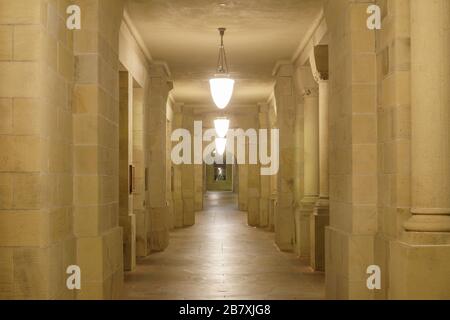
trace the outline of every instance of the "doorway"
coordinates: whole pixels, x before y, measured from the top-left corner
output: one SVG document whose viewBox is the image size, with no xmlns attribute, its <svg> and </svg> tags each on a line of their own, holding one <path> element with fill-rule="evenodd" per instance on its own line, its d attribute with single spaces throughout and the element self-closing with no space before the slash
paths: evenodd
<svg viewBox="0 0 450 320">
<path fill-rule="evenodd" d="M 226 163 L 226 157 L 224 154 L 223 161 L 218 161 L 222 163 L 215 162 L 211 165 L 206 165 L 206 191 L 211 192 L 234 192 L 234 168 L 233 164 Z"/>
</svg>

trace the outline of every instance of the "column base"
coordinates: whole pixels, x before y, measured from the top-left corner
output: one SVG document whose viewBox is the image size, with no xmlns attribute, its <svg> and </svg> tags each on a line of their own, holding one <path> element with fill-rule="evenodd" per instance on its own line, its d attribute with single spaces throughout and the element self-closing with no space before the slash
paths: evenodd
<svg viewBox="0 0 450 320">
<path fill-rule="evenodd" d="M 259 227 L 260 223 L 260 211 L 259 213 L 260 198 L 258 197 L 252 197 L 254 198 L 249 198 L 248 203 L 248 216 L 247 214 L 248 220 L 248 225 L 252 227 Z"/>
<path fill-rule="evenodd" d="M 319 199 L 315 206 L 313 215 L 311 216 L 310 239 L 310 253 L 311 257 L 310 262 L 312 268 L 316 271 L 325 271 L 325 229 L 329 224 L 329 204 L 328 199 Z"/>
<path fill-rule="evenodd" d="M 148 237 L 149 245 L 152 251 L 158 251 L 156 252 L 162 251 L 166 249 L 169 243 L 169 229 L 167 225 L 167 220 L 166 213 L 167 207 L 162 207 L 160 208 L 150 208 L 150 218 L 151 216 L 150 225 L 150 231 Z"/>
<path fill-rule="evenodd" d="M 273 194 L 269 200 L 269 210 L 268 225 L 268 229 L 273 232 L 275 231 L 275 216 L 278 204 L 277 195 L 275 194 L 274 196 Z"/>
<path fill-rule="evenodd" d="M 238 205 L 238 207 L 239 211 L 246 212 L 248 211 L 248 206 L 247 202 L 240 201 Z"/>
<path fill-rule="evenodd" d="M 326 298 L 334 300 L 370 300 L 374 299 L 374 291 L 367 288 L 367 267 L 374 264 L 374 255 L 373 251 L 374 245 L 374 235 L 361 235 L 353 234 L 330 226 L 325 228 L 325 256 Z"/>
<path fill-rule="evenodd" d="M 259 225 L 261 228 L 265 228 L 269 226 L 269 213 L 270 199 L 266 198 L 262 198 L 260 199 L 259 210 Z"/>
<path fill-rule="evenodd" d="M 415 232 L 415 231 L 420 232 L 450 232 L 450 215 L 446 214 L 439 215 L 435 214 L 414 214 L 409 220 L 404 223 L 405 230 Z"/>
<path fill-rule="evenodd" d="M 294 242 L 294 217 L 293 210 L 292 206 L 280 206 L 279 202 L 275 209 L 274 223 L 275 233 L 275 242 L 278 247 L 281 251 L 292 252 L 294 248 L 293 246 Z"/>
<path fill-rule="evenodd" d="M 93 237 L 85 237 L 77 239 L 77 263 L 81 270 L 81 290 L 77 291 L 77 299 L 84 300 L 118 299 L 122 296 L 123 278 L 123 236 L 121 227 L 116 227 L 99 236 Z"/>
<path fill-rule="evenodd" d="M 166 220 L 167 218 L 166 224 L 169 229 L 169 230 L 173 230 L 175 227 L 174 205 L 174 204 L 172 199 L 168 199 L 167 201 L 166 216 Z"/>
<path fill-rule="evenodd" d="M 309 259 L 311 255 L 310 248 L 310 221 L 312 216 L 314 212 L 314 207 L 317 200 L 317 196 L 312 196 L 306 197 L 301 201 L 300 207 L 296 210 L 295 215 L 295 246 L 297 255 L 302 258 Z"/>
<path fill-rule="evenodd" d="M 124 268 L 125 271 L 134 271 L 136 267 L 136 218 L 135 214 L 130 214 L 126 216 L 119 216 L 119 225 L 123 228 L 123 246 Z"/>
<path fill-rule="evenodd" d="M 449 275 L 450 265 L 450 233 L 436 233 L 406 232 L 401 241 L 393 241 L 390 243 L 389 284 L 388 299 L 404 299 L 421 300 L 425 299 L 440 300 L 450 300 L 450 279 Z"/>
<path fill-rule="evenodd" d="M 174 198 L 173 200 L 174 220 L 174 224 L 175 228 L 182 228 L 183 226 L 183 201 L 181 197 L 179 198 Z"/>
<path fill-rule="evenodd" d="M 187 227 L 195 225 L 195 201 L 193 197 L 191 198 L 183 198 L 183 227 Z"/>
<path fill-rule="evenodd" d="M 144 257 L 148 256 L 151 252 L 151 250 L 148 245 L 147 238 L 147 233 L 149 221 L 148 211 L 144 209 L 142 210 L 134 210 L 136 218 L 136 253 L 137 257 Z"/>
</svg>

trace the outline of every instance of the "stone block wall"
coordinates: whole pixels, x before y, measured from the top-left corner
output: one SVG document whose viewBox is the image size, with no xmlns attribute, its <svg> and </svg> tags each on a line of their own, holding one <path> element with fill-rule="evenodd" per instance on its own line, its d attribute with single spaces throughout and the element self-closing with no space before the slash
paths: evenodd
<svg viewBox="0 0 450 320">
<path fill-rule="evenodd" d="M 447 0 L 428 2 L 418 0 L 378 1 L 383 13 L 383 28 L 377 33 L 378 91 L 378 151 L 379 155 L 378 224 L 374 250 L 376 263 L 382 268 L 382 289 L 375 294 L 377 299 L 446 299 L 450 298 L 448 270 L 450 266 L 450 200 L 449 193 L 450 177 L 448 145 L 449 84 L 450 80 L 449 44 L 450 4 Z"/>
<path fill-rule="evenodd" d="M 167 190 L 167 167 L 168 163 L 167 158 L 167 138 L 167 127 L 168 123 L 167 118 L 167 106 L 168 96 L 171 89 L 168 73 L 162 65 L 152 64 L 149 69 L 149 73 L 148 98 L 146 102 L 147 116 L 146 114 L 147 131 L 147 155 L 148 177 L 149 189 L 147 193 L 147 202 L 150 214 L 149 233 L 149 240 L 152 251 L 162 251 L 168 246 L 170 225 L 169 216 L 169 204 Z"/>
<path fill-rule="evenodd" d="M 78 294 L 79 299 L 93 299 L 114 298 L 120 295 L 123 278 L 122 230 L 119 226 L 118 186 L 119 132 L 118 124 L 119 118 L 119 32 L 123 11 L 123 0 L 80 0 L 73 2 L 80 6 L 82 14 L 82 29 L 74 32 L 75 74 L 75 82 L 74 95 L 77 101 L 73 116 L 74 148 L 74 158 L 84 164 L 91 164 L 87 167 L 82 167 L 74 173 L 74 187 L 75 233 L 77 237 L 77 262 L 83 272 L 82 289 Z"/>
<path fill-rule="evenodd" d="M 68 1 L 10 1 L 2 0 L 0 6 L 0 212 L 0 299 L 42 299 L 73 298 L 74 294 L 66 289 L 64 276 L 66 267 L 76 262 L 76 244 L 73 232 L 73 214 L 72 175 L 74 168 L 72 157 L 72 115 L 71 96 L 74 79 L 73 33 L 65 28 L 65 8 Z"/>
<path fill-rule="evenodd" d="M 377 94 L 378 140 L 378 197 L 378 210 L 377 233 L 374 246 L 375 262 L 384 271 L 382 275 L 382 289 L 375 294 L 377 299 L 388 299 L 389 284 L 390 280 L 389 261 L 391 255 L 389 242 L 398 240 L 403 231 L 403 224 L 410 215 L 411 199 L 411 153 L 411 126 L 410 57 L 410 0 L 386 1 L 378 1 L 382 11 L 382 28 L 377 34 Z M 376 150 L 369 150 L 367 156 L 374 154 Z"/>
<path fill-rule="evenodd" d="M 1 224 L 0 249 L 2 260 L 0 271 L 2 282 L 0 295 L 4 298 L 57 299 L 115 298 L 120 295 L 123 278 L 122 230 L 119 226 L 118 201 L 118 119 L 119 29 L 123 13 L 123 1 L 88 0 L 70 1 L 24 0 L 16 1 L 2 0 L 0 4 L 0 114 L 0 146 L 2 150 L 0 165 L 0 196 Z M 66 268 L 71 265 L 80 265 L 82 272 L 82 291 L 68 291 L 66 287 Z M 70 31 L 66 28 L 67 8 L 70 4 L 78 4 L 82 11 L 82 30 Z"/>
<path fill-rule="evenodd" d="M 295 88 L 294 69 L 291 64 L 284 64 L 279 67 L 276 77 L 276 82 L 274 91 L 277 109 L 277 117 L 279 133 L 279 139 L 280 163 L 279 172 L 277 176 L 277 205 L 274 213 L 275 241 L 280 250 L 287 251 L 293 250 L 295 241 L 294 197 L 295 191 L 294 182 L 295 162 L 295 139 L 292 139 L 295 133 L 296 92 Z"/>
<path fill-rule="evenodd" d="M 136 217 L 136 253 L 138 257 L 145 257 L 151 252 L 147 242 L 147 226 L 149 222 L 148 213 L 146 209 L 146 193 L 148 189 L 148 181 L 146 177 L 147 170 L 145 160 L 145 144 L 144 140 L 145 134 L 145 114 L 144 109 L 145 89 L 140 87 L 134 88 L 133 99 L 133 164 L 135 167 L 135 172 L 134 176 L 135 182 L 135 190 L 133 196 L 133 210 Z"/>
<path fill-rule="evenodd" d="M 374 238 L 377 225 L 377 134 L 375 33 L 367 28 L 366 20 L 368 16 L 366 12 L 370 1 L 359 1 L 338 0 L 328 2 L 325 14 L 329 30 L 330 72 L 330 142 L 330 225 L 326 231 L 326 281 L 327 297 L 337 299 L 372 298 L 374 294 L 366 288 L 366 268 L 374 262 L 373 252 Z"/>
</svg>

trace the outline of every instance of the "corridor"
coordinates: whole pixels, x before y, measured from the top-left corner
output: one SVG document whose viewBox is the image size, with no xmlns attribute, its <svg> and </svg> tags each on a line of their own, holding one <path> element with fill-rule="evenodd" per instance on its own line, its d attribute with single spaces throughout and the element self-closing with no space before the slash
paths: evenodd
<svg viewBox="0 0 450 320">
<path fill-rule="evenodd" d="M 171 233 L 171 244 L 164 252 L 153 254 L 139 261 L 135 272 L 125 273 L 125 299 L 189 299 L 198 300 L 209 299 L 256 300 L 299 299 L 324 299 L 324 273 L 313 273 L 306 261 L 301 261 L 292 253 L 281 253 L 276 247 L 273 240 L 273 233 L 247 226 L 246 214 L 236 210 L 236 197 L 233 193 L 208 192 L 205 196 L 205 210 L 197 214 L 197 222 L 195 226 L 176 230 Z"/>
<path fill-rule="evenodd" d="M 233 299 L 274 299 L 381 300 L 450 299 L 450 0 L 216 0 L 0 0 L 0 300 Z"/>
</svg>

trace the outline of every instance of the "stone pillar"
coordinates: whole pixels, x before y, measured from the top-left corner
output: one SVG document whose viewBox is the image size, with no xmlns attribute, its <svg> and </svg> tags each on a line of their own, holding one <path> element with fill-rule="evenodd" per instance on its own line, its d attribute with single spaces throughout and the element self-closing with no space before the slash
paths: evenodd
<svg viewBox="0 0 450 320">
<path fill-rule="evenodd" d="M 146 257 L 150 252 L 150 248 L 147 241 L 147 234 L 149 219 L 146 208 L 146 201 L 147 183 L 148 181 L 145 176 L 147 172 L 145 160 L 145 150 L 144 133 L 145 123 L 144 100 L 144 88 L 134 88 L 133 97 L 133 164 L 135 167 L 134 179 L 135 177 L 135 190 L 133 196 L 133 208 L 136 219 L 136 255 L 139 257 Z"/>
<path fill-rule="evenodd" d="M 275 215 L 277 204 L 278 194 L 277 196 L 278 190 L 278 179 L 279 171 L 274 175 L 270 176 L 270 206 L 269 208 L 268 229 L 273 232 L 275 231 Z M 269 125 L 270 129 L 277 129 L 278 127 L 277 120 L 276 105 L 274 97 L 270 101 L 269 106 L 269 110 L 268 115 Z M 270 140 L 270 145 L 273 143 L 271 138 Z"/>
<path fill-rule="evenodd" d="M 247 214 L 248 220 L 248 226 L 258 227 L 260 224 L 260 165 L 249 165 L 248 168 L 248 216 Z M 254 149 L 257 150 L 257 148 Z"/>
<path fill-rule="evenodd" d="M 203 209 L 203 205 L 204 191 L 203 193 L 204 185 L 204 167 L 205 166 L 196 164 L 195 166 L 194 164 L 194 180 L 195 187 L 194 204 L 195 210 L 196 212 L 204 210 Z"/>
<path fill-rule="evenodd" d="M 277 205 L 275 211 L 275 240 L 280 250 L 289 251 L 293 250 L 294 236 L 294 183 L 293 179 L 295 150 L 295 141 L 294 136 L 296 104 L 293 75 L 294 73 L 292 64 L 285 64 L 278 67 L 276 76 L 275 93 L 280 139 L 279 141 L 280 165 L 278 179 Z"/>
<path fill-rule="evenodd" d="M 239 181 L 238 200 L 238 204 L 239 210 L 244 212 L 248 211 L 248 164 L 239 164 L 238 167 Z"/>
<path fill-rule="evenodd" d="M 183 228 L 183 208 L 182 185 L 182 165 L 177 165 L 173 164 L 174 171 L 173 174 L 173 190 L 172 194 L 173 202 L 174 218 L 174 222 L 175 228 Z M 183 106 L 180 104 L 175 104 L 173 107 L 174 116 L 173 114 L 173 130 L 181 129 L 183 125 L 183 117 L 182 110 Z M 172 142 L 172 147 L 178 144 L 178 141 Z"/>
<path fill-rule="evenodd" d="M 329 174 L 328 141 L 328 80 L 319 80 L 319 149 L 319 168 L 320 173 L 319 200 L 317 203 L 318 207 L 329 207 Z"/>
<path fill-rule="evenodd" d="M 311 267 L 315 270 L 324 271 L 325 265 L 325 228 L 329 223 L 329 192 L 328 137 L 328 80 L 319 80 L 319 173 L 320 180 L 319 185 L 319 198 L 315 205 L 314 212 L 311 220 L 310 237 L 311 244 L 310 242 Z"/>
<path fill-rule="evenodd" d="M 324 271 L 325 265 L 325 228 L 329 223 L 329 159 L 328 155 L 329 143 L 329 104 L 328 97 L 329 93 L 328 76 L 328 46 L 324 45 L 314 46 L 310 59 L 313 75 L 319 86 L 319 198 L 315 205 L 314 213 L 311 220 L 310 241 L 311 267 L 315 270 Z"/>
<path fill-rule="evenodd" d="M 258 227 L 260 224 L 260 176 L 260 164 L 253 164 L 249 163 L 248 168 L 248 226 Z M 253 141 L 253 139 L 248 138 L 246 143 L 247 147 L 247 160 L 252 158 L 251 154 L 259 152 L 258 145 L 258 141 Z M 258 134 L 258 125 L 256 121 L 254 128 Z"/>
<path fill-rule="evenodd" d="M 299 208 L 296 213 L 297 241 L 297 248 L 299 256 L 304 257 L 310 257 L 311 253 L 311 223 L 314 227 L 314 216 L 313 216 L 315 205 L 318 199 L 319 193 L 319 120 L 318 97 L 318 92 L 317 88 L 306 88 L 304 94 L 304 195 Z"/>
<path fill-rule="evenodd" d="M 450 270 L 450 143 L 449 130 L 450 102 L 450 29 L 450 9 L 448 0 L 423 1 L 411 0 L 411 82 L 412 104 L 411 108 L 412 130 L 411 152 L 412 164 L 412 182 L 411 191 L 412 199 L 411 218 L 403 225 L 406 231 L 401 241 L 394 244 L 391 254 L 392 264 L 392 276 L 397 279 L 391 289 L 390 295 L 395 299 L 450 299 L 450 279 L 448 270 Z"/>
<path fill-rule="evenodd" d="M 163 250 L 167 247 L 169 240 L 169 228 L 167 219 L 168 209 L 166 184 L 167 182 L 167 149 L 166 142 L 167 134 L 166 130 L 167 120 L 167 101 L 169 92 L 172 88 L 165 70 L 161 65 L 154 64 L 150 68 L 150 78 L 148 106 L 148 148 L 148 176 L 149 184 L 148 201 L 150 213 L 150 227 L 149 240 L 153 251 L 159 251 Z"/>
<path fill-rule="evenodd" d="M 171 155 L 172 145 L 171 140 L 172 128 L 173 112 L 168 110 L 166 125 L 166 191 L 167 213 L 167 223 L 169 230 L 173 230 L 175 226 L 174 208 L 173 204 L 172 191 L 172 162 Z M 170 109 L 169 105 L 167 108 Z"/>
<path fill-rule="evenodd" d="M 295 200 L 295 206 L 297 211 L 303 198 L 304 186 L 304 100 L 302 95 L 297 94 L 296 118 L 295 131 L 295 144 L 296 148 L 295 155 L 295 170 L 294 174 Z"/>
<path fill-rule="evenodd" d="M 59 27 L 55 22 L 65 20 L 65 13 L 58 9 L 58 3 L 51 1 L 1 1 L 0 6 L 0 292 L 0 299 L 72 299 L 77 295 L 64 284 L 67 266 L 77 263 L 76 243 L 73 224 L 73 172 L 85 174 L 93 169 L 97 153 L 95 147 L 87 146 L 77 150 L 75 159 L 74 152 L 72 122 L 72 92 L 74 81 L 74 58 L 72 41 L 73 31 Z"/>
<path fill-rule="evenodd" d="M 295 202 L 295 252 L 299 254 L 302 250 L 300 249 L 302 232 L 300 225 L 300 220 L 301 216 L 300 212 L 301 206 L 301 202 L 304 196 L 304 101 L 303 96 L 297 92 L 297 101 L 295 121 L 295 155 L 294 162 L 295 160 L 294 180 L 294 186 L 295 194 L 294 198 Z M 304 235 L 310 234 L 308 232 Z"/>
<path fill-rule="evenodd" d="M 193 226 L 195 222 L 195 166 L 192 162 L 192 164 L 182 164 L 182 187 L 183 209 L 183 226 Z M 194 138 L 194 119 L 193 112 L 192 108 L 184 107 L 183 110 L 183 128 L 188 130 L 190 133 L 193 140 Z M 194 159 L 193 155 L 194 149 L 194 145 L 192 145 L 192 160 Z"/>
<path fill-rule="evenodd" d="M 134 179 L 135 168 L 133 162 L 133 137 L 132 133 L 133 127 L 133 84 L 134 80 L 130 74 L 126 71 L 121 71 L 119 78 L 119 224 L 122 228 L 123 232 L 123 246 L 124 268 L 127 271 L 133 271 L 136 266 L 136 218 L 133 208 L 133 194 L 135 190 Z"/>
<path fill-rule="evenodd" d="M 378 186 L 377 155 L 377 115 L 376 110 L 377 64 L 375 48 L 376 32 L 368 29 L 366 24 L 368 3 L 350 0 L 328 1 L 324 11 L 328 28 L 330 71 L 329 88 L 330 92 L 329 105 L 330 209 L 330 224 L 326 229 L 326 256 L 325 260 L 326 294 L 328 299 L 371 299 L 375 291 L 367 289 L 367 267 L 374 264 L 374 236 L 377 226 L 377 190 Z"/>
<path fill-rule="evenodd" d="M 119 110 L 119 67 L 118 54 L 119 30 L 123 15 L 123 1 L 119 0 L 110 1 L 107 5 L 103 5 L 103 1 L 85 1 L 77 0 L 73 3 L 80 6 L 83 18 L 82 29 L 74 31 L 75 73 L 74 104 L 73 109 L 73 132 L 74 158 L 81 169 L 75 173 L 73 187 L 75 233 L 77 237 L 77 264 L 82 270 L 81 290 L 77 292 L 77 299 L 114 299 L 120 297 L 123 280 L 123 238 L 122 229 L 119 225 Z"/>
<path fill-rule="evenodd" d="M 259 227 L 268 227 L 269 225 L 270 195 L 271 197 L 270 182 L 270 176 L 260 176 L 260 194 L 259 217 Z M 259 123 L 260 129 L 264 129 L 267 130 L 267 135 L 268 143 L 267 147 L 270 151 L 270 127 L 268 115 L 269 107 L 267 104 L 259 104 Z M 260 175 L 260 173 L 257 174 Z"/>
<path fill-rule="evenodd" d="M 444 25 L 450 21 L 450 14 L 447 0 L 440 0 L 428 2 L 413 0 L 411 4 L 412 23 L 411 30 L 412 48 L 411 46 L 412 64 L 411 80 L 412 106 L 412 204 L 411 212 L 413 216 L 405 224 L 405 229 L 409 231 L 426 232 L 450 232 L 450 147 L 449 140 L 450 88 L 449 58 L 450 54 L 450 43 L 446 42 L 450 37 L 442 37 L 442 34 L 449 31 L 444 29 Z"/>
</svg>

